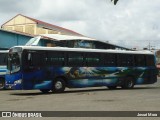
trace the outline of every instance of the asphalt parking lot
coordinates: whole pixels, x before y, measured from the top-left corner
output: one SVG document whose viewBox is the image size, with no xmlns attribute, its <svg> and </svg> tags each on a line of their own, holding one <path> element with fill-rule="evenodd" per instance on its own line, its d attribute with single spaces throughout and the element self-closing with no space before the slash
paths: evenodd
<svg viewBox="0 0 160 120">
<path fill-rule="evenodd" d="M 130 90 L 124 90 L 119 88 L 116 90 L 110 90 L 105 87 L 78 89 L 66 89 L 65 93 L 57 94 L 51 94 L 53 93 L 46 94 L 42 94 L 40 91 L 36 90 L 1 90 L 0 93 L 0 111 L 160 111 L 160 78 L 159 78 L 157 83 L 149 85 L 147 85 L 135 86 L 135 88 Z"/>
</svg>

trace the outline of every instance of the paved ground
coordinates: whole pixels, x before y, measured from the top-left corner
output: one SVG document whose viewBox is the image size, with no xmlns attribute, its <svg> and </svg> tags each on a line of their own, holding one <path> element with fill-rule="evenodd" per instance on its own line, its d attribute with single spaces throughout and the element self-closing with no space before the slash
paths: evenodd
<svg viewBox="0 0 160 120">
<path fill-rule="evenodd" d="M 156 84 L 150 85 L 135 86 L 135 88 L 131 90 L 123 90 L 119 88 L 120 89 L 114 90 L 110 90 L 105 87 L 92 88 L 78 89 L 66 89 L 65 93 L 59 94 L 43 94 L 37 90 L 20 91 L 6 90 L 1 90 L 0 93 L 0 111 L 54 111 L 160 111 L 160 77 L 158 81 Z M 83 119 L 81 118 L 73 118 L 76 119 Z M 115 118 L 110 118 L 113 119 L 117 119 Z M 60 119 L 64 119 L 66 118 L 62 118 Z M 95 119 L 97 118 L 93 118 L 91 119 Z"/>
</svg>

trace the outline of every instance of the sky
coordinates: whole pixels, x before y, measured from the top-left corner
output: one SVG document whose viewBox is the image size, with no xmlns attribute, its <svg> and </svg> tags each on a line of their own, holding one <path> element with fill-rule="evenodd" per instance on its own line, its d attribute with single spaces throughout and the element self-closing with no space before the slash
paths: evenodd
<svg viewBox="0 0 160 120">
<path fill-rule="evenodd" d="M 0 25 L 1 25 L 10 19 L 18 14 L 22 14 L 26 16 L 31 17 L 43 21 L 56 25 L 70 29 L 75 31 L 86 36 L 100 40 L 107 41 L 114 44 L 125 47 L 141 49 L 145 47 L 148 47 L 150 42 L 151 48 L 160 49 L 160 0 L 119 0 L 116 6 L 109 0 L 0 0 Z"/>
</svg>

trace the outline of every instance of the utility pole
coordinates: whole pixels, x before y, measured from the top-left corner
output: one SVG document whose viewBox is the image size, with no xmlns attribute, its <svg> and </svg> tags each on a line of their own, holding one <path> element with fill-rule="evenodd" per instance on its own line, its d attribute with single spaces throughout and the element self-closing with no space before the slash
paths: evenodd
<svg viewBox="0 0 160 120">
<path fill-rule="evenodd" d="M 149 42 L 149 52 L 151 47 L 150 44 L 150 40 Z"/>
<path fill-rule="evenodd" d="M 148 46 L 150 52 L 151 50 L 152 49 L 156 46 L 151 46 L 150 39 L 149 41 L 149 45 Z"/>
</svg>

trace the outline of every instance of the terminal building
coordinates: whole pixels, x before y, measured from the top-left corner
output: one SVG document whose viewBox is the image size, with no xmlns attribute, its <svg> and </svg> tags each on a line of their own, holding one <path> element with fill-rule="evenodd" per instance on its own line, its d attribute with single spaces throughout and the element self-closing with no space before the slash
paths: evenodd
<svg viewBox="0 0 160 120">
<path fill-rule="evenodd" d="M 1 28 L 5 30 L 16 31 L 22 32 L 28 34 L 32 35 L 47 34 L 60 34 L 69 35 L 82 36 L 84 36 L 80 34 L 71 30 L 61 27 L 51 24 L 32 18 L 19 14 L 17 15 L 2 25 Z"/>
<path fill-rule="evenodd" d="M 121 49 L 130 50 L 127 48 L 116 45 L 108 43 L 108 42 L 96 40 L 97 39 L 90 38 L 71 30 L 61 27 L 54 25 L 32 18 L 19 14 L 9 20 L 1 26 L 0 33 L 0 50 L 7 49 L 8 49 L 13 46 L 20 45 L 24 45 L 32 38 L 38 35 L 40 35 L 43 37 L 42 38 L 39 43 L 40 46 L 57 47 L 55 46 L 68 47 L 75 47 L 73 48 L 79 47 L 84 48 L 103 49 Z"/>
</svg>

